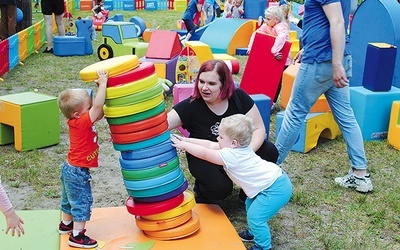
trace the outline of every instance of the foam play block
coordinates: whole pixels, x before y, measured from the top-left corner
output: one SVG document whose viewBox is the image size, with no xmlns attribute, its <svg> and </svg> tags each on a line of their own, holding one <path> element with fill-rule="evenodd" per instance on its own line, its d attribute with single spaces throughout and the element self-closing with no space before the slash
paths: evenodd
<svg viewBox="0 0 400 250">
<path fill-rule="evenodd" d="M 26 29 L 23 30 L 17 33 L 19 38 L 18 50 L 19 56 L 20 61 L 22 61 L 26 59 L 28 55 L 28 47 L 27 43 L 28 39 L 28 34 Z"/>
<path fill-rule="evenodd" d="M 28 26 L 30 27 L 26 28 L 27 32 L 27 54 L 28 56 L 34 53 L 35 49 L 34 48 L 34 43 L 35 39 L 34 34 L 34 27 L 32 26 Z"/>
<path fill-rule="evenodd" d="M 81 11 L 85 10 L 89 10 L 90 11 L 93 7 L 92 5 L 93 1 L 91 0 L 80 0 L 80 9 Z"/>
<path fill-rule="evenodd" d="M 167 79 L 172 82 L 173 86 L 176 82 L 176 78 L 175 75 L 176 71 L 176 67 L 179 55 L 177 55 L 169 59 L 162 59 L 150 58 L 144 57 L 140 59 L 143 62 L 153 63 L 155 68 L 156 73 L 159 78 Z M 172 88 L 166 93 L 168 94 L 172 93 Z"/>
<path fill-rule="evenodd" d="M 8 55 L 9 46 L 8 39 L 4 39 L 6 40 L 0 41 L 0 76 L 4 75 L 5 73 L 9 71 L 9 53 Z"/>
<path fill-rule="evenodd" d="M 175 0 L 174 3 L 174 10 L 180 12 L 184 12 L 186 9 L 188 3 L 187 0 Z"/>
<path fill-rule="evenodd" d="M 55 36 L 53 40 L 54 42 L 54 55 L 61 56 L 81 56 L 85 55 L 85 38 L 83 37 L 67 36 Z"/>
<path fill-rule="evenodd" d="M 194 86 L 194 84 L 175 84 L 173 88 L 173 103 L 174 105 L 187 98 L 192 95 Z M 182 127 L 178 127 L 178 130 L 181 132 L 183 136 L 188 137 L 189 134 L 187 130 L 183 129 Z"/>
<path fill-rule="evenodd" d="M 19 58 L 18 47 L 19 41 L 18 34 L 15 34 L 7 38 L 9 44 L 8 51 L 9 70 L 8 71 L 14 68 L 19 62 Z M 0 53 L 1 55 L 0 57 L 0 61 L 6 59 L 7 53 Z M 2 63 L 0 62 L 0 65 L 7 65 L 7 63 Z M 0 69 L 0 71 L 0 77 L 2 74 Z"/>
<path fill-rule="evenodd" d="M 0 97 L 0 145 L 9 144 L 14 142 L 16 151 L 25 151 L 44 147 L 60 143 L 60 126 L 59 111 L 57 103 L 57 98 L 52 96 L 33 92 L 27 92 L 23 93 L 13 94 Z M 12 129 L 6 127 L 14 127 Z"/>
<path fill-rule="evenodd" d="M 392 105 L 390 117 L 389 127 L 388 134 L 388 143 L 398 150 L 400 150 L 400 100 L 392 102 Z"/>
<path fill-rule="evenodd" d="M 170 59 L 174 57 L 179 54 L 182 48 L 177 31 L 159 30 L 153 30 L 146 53 L 146 58 L 165 59 Z"/>
<path fill-rule="evenodd" d="M 222 210 L 218 205 L 198 204 L 191 209 L 198 215 L 200 223 L 200 229 L 190 236 L 174 240 L 164 241 L 166 240 L 155 240 L 146 236 L 144 232 L 137 227 L 135 221 L 135 217 L 128 213 L 126 207 L 118 207 L 94 208 L 91 219 L 87 224 L 87 234 L 96 240 L 105 242 L 105 245 L 100 249 L 105 250 L 112 250 L 124 248 L 136 244 L 132 249 L 172 250 L 181 249 L 191 249 L 195 250 L 212 249 L 219 249 L 242 250 L 246 249 L 233 226 Z M 60 235 L 60 250 L 73 250 L 77 249 L 68 246 L 68 235 Z M 147 245 L 144 249 L 144 245 L 153 243 L 152 248 Z"/>
<path fill-rule="evenodd" d="M 135 2 L 132 0 L 123 0 L 122 3 L 122 9 L 127 11 L 131 11 L 135 10 Z"/>
<path fill-rule="evenodd" d="M 247 48 L 246 47 L 244 48 L 237 48 L 236 51 L 236 55 L 240 55 L 244 56 L 247 55 Z"/>
<path fill-rule="evenodd" d="M 138 16 L 134 16 L 130 18 L 129 22 L 130 22 L 134 23 L 137 30 L 137 35 L 138 37 L 142 37 L 143 33 L 146 29 L 147 27 L 146 23 L 143 19 Z"/>
<path fill-rule="evenodd" d="M 204 43 L 209 45 L 213 53 L 225 53 L 230 55 L 234 55 L 237 48 L 247 46 L 254 27 L 252 20 L 241 18 L 218 18 L 213 21 L 211 25 L 205 26 L 208 27 L 204 31 L 199 40 Z M 223 33 L 223 37 L 219 35 Z M 246 11 L 250 9 L 246 9 Z"/>
<path fill-rule="evenodd" d="M 1 230 L 0 237 L 0 248 L 6 250 L 19 250 L 23 249 L 38 250 L 52 250 L 59 249 L 60 243 L 60 237 L 58 231 L 58 227 L 61 217 L 60 210 L 24 210 L 22 211 L 17 211 L 17 213 L 25 222 L 23 226 L 25 230 L 25 234 L 20 237 L 15 236 L 11 238 L 10 231 L 7 236 L 3 231 L 6 227 L 6 223 L 5 219 L 0 220 L 0 226 Z"/>
<path fill-rule="evenodd" d="M 158 9 L 158 5 L 157 2 L 158 4 L 157 0 L 145 0 L 145 10 L 150 11 L 154 11 Z"/>
<path fill-rule="evenodd" d="M 272 99 L 275 97 L 285 64 L 291 46 L 290 42 L 286 42 L 282 50 L 283 57 L 282 60 L 276 60 L 270 51 L 275 41 L 275 37 L 259 33 L 256 33 L 254 41 L 243 75 L 240 86 L 243 89 L 249 94 L 262 94 L 266 95 Z"/>
<path fill-rule="evenodd" d="M 246 10 L 244 14 L 244 18 L 251 19 L 256 19 L 260 16 L 264 17 L 264 12 L 266 8 L 269 1 L 265 0 L 262 0 L 258 1 L 244 1 L 244 9 Z"/>
<path fill-rule="evenodd" d="M 286 108 L 289 101 L 294 81 L 294 80 L 301 64 L 297 63 L 296 64 L 292 65 L 294 64 L 289 65 L 283 73 L 282 81 L 281 96 L 281 107 Z M 311 107 L 310 112 L 325 112 L 330 111 L 330 108 L 325 96 L 326 95 L 321 95 L 313 106 Z"/>
<path fill-rule="evenodd" d="M 379 140 L 387 138 L 391 109 L 393 101 L 400 100 L 400 89 L 392 86 L 391 90 L 384 92 L 375 92 L 367 89 L 361 86 L 350 88 L 350 102 L 354 112 L 357 121 L 360 127 L 364 140 L 368 141 L 375 140 Z"/>
<path fill-rule="evenodd" d="M 309 113 L 306 117 L 302 124 L 300 131 L 295 143 L 290 150 L 304 153 L 308 152 L 317 146 L 318 141 L 319 137 L 330 139 L 334 139 L 341 133 L 339 128 L 337 124 L 334 120 L 333 116 L 331 112 L 326 112 L 322 113 Z M 285 111 L 279 111 L 276 116 L 276 136 L 278 136 L 282 124 Z"/>
<path fill-rule="evenodd" d="M 250 95 L 251 99 L 252 98 L 256 105 L 259 110 L 261 116 L 264 123 L 265 128 L 266 132 L 266 138 L 267 140 L 269 135 L 270 119 L 270 112 L 271 100 L 268 96 L 261 94 Z"/>
<path fill-rule="evenodd" d="M 372 91 L 390 91 L 393 80 L 394 70 L 396 58 L 397 48 L 393 45 L 385 43 L 369 43 L 367 48 L 363 78 L 363 86 L 368 89 Z"/>
</svg>

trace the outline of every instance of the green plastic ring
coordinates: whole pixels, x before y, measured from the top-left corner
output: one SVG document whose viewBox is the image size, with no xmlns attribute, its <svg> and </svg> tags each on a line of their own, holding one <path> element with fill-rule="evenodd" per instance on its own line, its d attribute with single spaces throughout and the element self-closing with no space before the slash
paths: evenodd
<svg viewBox="0 0 400 250">
<path fill-rule="evenodd" d="M 157 83 L 157 84 L 145 90 L 139 92 L 124 96 L 112 99 L 106 99 L 105 102 L 106 106 L 112 107 L 119 106 L 125 106 L 139 103 L 150 99 L 155 97 L 164 92 L 163 88 L 161 84 L 162 83 Z"/>
<path fill-rule="evenodd" d="M 118 107 L 109 107 L 105 105 L 103 106 L 104 114 L 108 117 L 120 117 L 134 114 L 142 112 L 150 109 L 155 107 L 161 103 L 162 102 L 163 102 L 164 97 L 162 93 L 161 94 L 149 100 L 135 104 L 126 106 Z"/>
<path fill-rule="evenodd" d="M 129 170 L 121 169 L 122 175 L 125 180 L 133 180 L 131 181 L 150 179 L 170 172 L 179 167 L 179 159 L 180 158 L 176 157 L 170 161 L 164 164 L 154 166 L 149 168 L 137 170 Z"/>
</svg>

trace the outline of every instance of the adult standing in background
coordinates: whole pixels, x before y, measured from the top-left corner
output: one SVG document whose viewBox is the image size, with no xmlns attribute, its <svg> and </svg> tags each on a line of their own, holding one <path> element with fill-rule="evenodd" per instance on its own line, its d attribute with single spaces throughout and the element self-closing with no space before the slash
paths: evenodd
<svg viewBox="0 0 400 250">
<path fill-rule="evenodd" d="M 351 166 L 350 171 L 343 177 L 335 178 L 335 182 L 341 186 L 348 188 L 353 188 L 362 193 L 371 192 L 373 188 L 370 176 L 367 172 L 367 162 L 364 150 L 363 140 L 360 128 L 356 120 L 350 104 L 349 78 L 352 74 L 352 59 L 349 49 L 347 29 L 349 20 L 351 1 L 345 0 L 306 0 L 304 4 L 305 8 L 303 23 L 303 49 L 294 57 L 294 62 L 302 62 L 295 79 L 290 100 L 285 113 L 281 128 L 275 144 L 279 152 L 278 165 L 283 162 L 296 140 L 303 122 L 310 109 L 320 96 L 324 93 L 333 115 L 344 137 Z"/>
<path fill-rule="evenodd" d="M 4 40 L 6 39 L 10 36 L 16 33 L 16 18 L 17 4 L 16 0 L 0 0 L 1 19 L 0 24 L 0 40 Z"/>
<path fill-rule="evenodd" d="M 63 36 L 65 35 L 65 31 L 64 26 L 62 21 L 64 10 L 64 0 L 41 0 L 41 4 L 42 12 L 44 16 L 46 27 L 46 34 L 47 46 L 43 53 L 53 53 L 53 23 L 52 14 L 54 13 L 55 17 L 55 21 L 56 23 L 59 36 Z"/>
</svg>

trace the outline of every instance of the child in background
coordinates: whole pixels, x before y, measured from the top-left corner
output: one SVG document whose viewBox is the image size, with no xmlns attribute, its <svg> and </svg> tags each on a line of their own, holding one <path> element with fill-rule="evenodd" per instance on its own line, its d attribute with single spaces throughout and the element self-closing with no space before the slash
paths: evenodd
<svg viewBox="0 0 400 250">
<path fill-rule="evenodd" d="M 204 14 L 204 25 L 206 25 L 214 21 L 215 17 L 215 10 L 216 4 L 217 6 L 216 0 L 204 0 L 203 10 Z"/>
<path fill-rule="evenodd" d="M 283 56 L 281 51 L 286 41 L 290 41 L 289 34 L 289 27 L 285 20 L 281 6 L 272 6 L 267 8 L 265 12 L 265 21 L 252 35 L 249 42 L 247 53 L 248 54 L 250 53 L 256 32 L 271 35 L 276 37 L 274 44 L 271 49 L 271 52 L 274 56 L 276 60 L 282 60 Z M 276 103 L 280 93 L 282 77 L 279 86 L 278 84 L 278 89 L 274 98 L 273 99 L 273 103 L 271 108 L 271 112 L 275 109 Z M 291 61 L 290 55 L 288 55 L 285 64 L 285 69 L 290 65 Z"/>
<path fill-rule="evenodd" d="M 289 4 L 285 1 L 281 1 L 279 6 L 280 6 L 283 12 L 284 19 L 287 24 L 290 30 L 290 22 L 289 20 L 290 8 Z"/>
<path fill-rule="evenodd" d="M 232 15 L 232 18 L 243 18 L 244 12 L 243 4 L 243 0 L 235 0 L 232 7 L 231 11 Z"/>
<path fill-rule="evenodd" d="M 63 164 L 60 178 L 62 186 L 62 198 L 61 202 L 62 220 L 59 225 L 59 234 L 65 234 L 70 233 L 68 244 L 72 247 L 85 248 L 94 248 L 98 245 L 97 241 L 85 235 L 86 229 L 85 230 L 86 221 L 90 220 L 92 209 L 93 200 L 90 181 L 91 182 L 90 168 L 98 167 L 98 161 L 99 147 L 96 128 L 93 124 L 104 117 L 103 108 L 105 100 L 108 73 L 100 69 L 97 73 L 99 78 L 95 81 L 98 85 L 98 90 L 93 103 L 87 91 L 83 89 L 68 89 L 61 92 L 58 98 L 58 104 L 61 111 L 67 119 L 69 130 L 70 144 L 67 159 Z"/>
<path fill-rule="evenodd" d="M 222 119 L 218 129 L 219 133 L 218 142 L 214 142 L 207 140 L 183 137 L 175 135 L 171 136 L 172 145 L 179 149 L 184 150 L 194 156 L 221 166 L 232 180 L 236 184 L 242 188 L 248 197 L 245 202 L 247 214 L 247 220 L 249 229 L 239 234 L 243 241 L 254 241 L 255 243 L 249 250 L 267 249 L 271 249 L 271 234 L 268 224 L 268 220 L 274 216 L 283 206 L 289 202 L 292 192 L 292 185 L 288 176 L 279 166 L 274 163 L 263 160 L 253 151 L 249 145 L 252 139 L 254 128 L 253 122 L 251 118 L 242 114 L 237 114 Z"/>
<path fill-rule="evenodd" d="M 103 11 L 105 10 L 104 5 L 104 0 L 97 0 L 96 3 L 96 4 L 92 9 L 93 15 L 97 17 L 98 18 L 102 18 L 103 16 L 102 10 Z"/>
<path fill-rule="evenodd" d="M 16 213 L 12 206 L 12 205 L 1 183 L 1 178 L 0 180 L 0 210 L 4 215 L 6 219 L 7 227 L 5 231 L 6 235 L 11 229 L 11 235 L 14 236 L 16 232 L 19 238 L 23 233 L 25 233 L 24 229 L 22 225 L 24 222 Z"/>
<path fill-rule="evenodd" d="M 204 0 L 190 0 L 186 9 L 182 17 L 182 21 L 183 20 L 187 30 L 187 32 L 184 42 L 183 40 L 183 44 L 188 41 L 189 41 L 190 37 L 193 35 L 200 18 L 201 13 L 204 2 Z"/>
<path fill-rule="evenodd" d="M 224 17 L 229 18 L 233 17 L 232 16 L 232 11 L 231 13 L 233 5 L 233 0 L 226 0 L 224 6 Z"/>
</svg>

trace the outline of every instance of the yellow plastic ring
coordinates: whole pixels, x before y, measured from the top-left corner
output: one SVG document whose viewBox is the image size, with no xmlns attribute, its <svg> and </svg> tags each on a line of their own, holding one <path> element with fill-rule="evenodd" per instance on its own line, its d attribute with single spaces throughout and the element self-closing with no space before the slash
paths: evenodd
<svg viewBox="0 0 400 250">
<path fill-rule="evenodd" d="M 157 231 L 144 231 L 145 234 L 150 238 L 157 240 L 171 240 L 186 237 L 195 233 L 200 227 L 200 222 L 198 217 L 196 213 L 192 211 L 192 217 L 185 223 L 177 227 L 165 230 Z"/>
<path fill-rule="evenodd" d="M 169 219 L 175 217 L 176 217 L 185 213 L 192 209 L 196 203 L 194 197 L 193 193 L 187 190 L 184 193 L 184 200 L 179 206 L 175 208 L 162 213 L 146 216 L 142 216 L 142 218 L 149 220 L 162 220 Z"/>
<path fill-rule="evenodd" d="M 161 93 L 161 94 L 153 98 L 146 101 L 131 105 L 126 106 L 114 107 L 108 107 L 104 104 L 103 108 L 106 117 L 121 117 L 143 112 L 150 109 L 155 107 L 161 103 L 163 102 L 163 93 Z"/>
<path fill-rule="evenodd" d="M 147 231 L 157 231 L 164 230 L 172 228 L 174 228 L 183 224 L 192 218 L 192 212 L 191 210 L 179 216 L 165 220 L 156 221 L 148 220 L 145 219 L 141 217 L 136 217 L 136 224 L 139 229 Z"/>
<path fill-rule="evenodd" d="M 89 82 L 98 79 L 97 70 L 103 69 L 108 71 L 108 77 L 110 77 L 125 73 L 139 66 L 139 61 L 137 55 L 126 55 L 112 58 L 92 64 L 82 69 L 80 72 L 81 79 L 85 82 Z"/>
<path fill-rule="evenodd" d="M 158 77 L 155 73 L 153 74 L 140 80 L 125 84 L 120 86 L 114 87 L 110 87 L 106 89 L 106 99 L 111 99 L 125 96 L 133 94 L 142 91 L 155 85 L 158 83 Z"/>
</svg>

